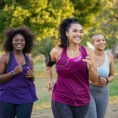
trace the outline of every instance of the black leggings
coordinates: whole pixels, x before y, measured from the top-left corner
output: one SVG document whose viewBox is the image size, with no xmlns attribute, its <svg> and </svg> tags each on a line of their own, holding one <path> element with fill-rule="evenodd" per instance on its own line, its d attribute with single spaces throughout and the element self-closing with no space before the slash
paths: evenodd
<svg viewBox="0 0 118 118">
<path fill-rule="evenodd" d="M 4 102 L 2 103 L 0 103 L 0 118 L 15 118 L 16 115 L 17 117 L 18 118 L 30 118 L 31 116 L 32 109 L 33 105 L 33 103 L 21 104 L 15 104 Z"/>
<path fill-rule="evenodd" d="M 76 106 L 78 107 L 69 105 L 66 104 L 53 101 L 51 103 L 52 110 L 54 117 L 55 118 L 85 118 L 88 110 L 89 104 L 88 104 L 84 106 Z"/>
</svg>

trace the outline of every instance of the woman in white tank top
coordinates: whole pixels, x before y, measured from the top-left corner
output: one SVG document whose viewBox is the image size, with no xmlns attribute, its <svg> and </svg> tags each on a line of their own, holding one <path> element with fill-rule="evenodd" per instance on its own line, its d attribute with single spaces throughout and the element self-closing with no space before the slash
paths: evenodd
<svg viewBox="0 0 118 118">
<path fill-rule="evenodd" d="M 97 34 L 92 37 L 92 43 L 95 48 L 94 50 L 96 58 L 97 68 L 97 69 L 99 76 L 99 81 L 98 81 L 95 83 L 94 84 L 91 80 L 90 83 L 90 92 L 91 98 L 90 102 L 89 109 L 87 116 L 87 118 L 105 118 L 105 115 L 108 104 L 109 98 L 109 92 L 108 83 L 111 83 L 113 81 L 114 77 L 114 65 L 113 58 L 112 54 L 109 53 L 104 51 L 106 44 L 106 42 L 104 36 L 100 34 Z"/>
</svg>

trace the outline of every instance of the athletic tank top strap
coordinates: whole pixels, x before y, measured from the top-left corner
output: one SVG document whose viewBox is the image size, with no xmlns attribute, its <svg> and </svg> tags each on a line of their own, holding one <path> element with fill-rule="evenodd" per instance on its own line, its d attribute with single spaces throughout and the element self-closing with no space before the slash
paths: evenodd
<svg viewBox="0 0 118 118">
<path fill-rule="evenodd" d="M 60 55 L 65 57 L 67 52 L 66 53 L 67 49 L 68 48 L 63 48 L 62 53 L 62 55 Z"/>
<path fill-rule="evenodd" d="M 105 53 L 105 57 L 104 66 L 109 66 L 109 62 L 107 52 L 103 52 Z"/>
<path fill-rule="evenodd" d="M 30 63 L 30 59 L 29 61 L 28 55 L 27 57 L 24 53 L 25 61 L 26 61 L 26 65 L 27 67 Z"/>
<path fill-rule="evenodd" d="M 80 46 L 80 49 L 83 57 L 85 58 L 87 56 L 87 52 L 84 46 Z"/>
<path fill-rule="evenodd" d="M 8 64 L 6 64 L 5 72 L 8 70 L 12 63 L 13 59 L 13 52 L 10 52 L 9 61 L 8 59 Z"/>
</svg>

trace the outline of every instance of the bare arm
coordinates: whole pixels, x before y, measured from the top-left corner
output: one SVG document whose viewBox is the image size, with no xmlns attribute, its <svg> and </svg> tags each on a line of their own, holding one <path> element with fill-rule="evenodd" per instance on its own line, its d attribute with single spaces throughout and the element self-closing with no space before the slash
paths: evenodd
<svg viewBox="0 0 118 118">
<path fill-rule="evenodd" d="M 113 55 L 111 54 L 109 54 L 110 60 L 110 73 L 108 78 L 109 82 L 109 83 L 113 81 L 114 79 L 114 64 Z"/>
<path fill-rule="evenodd" d="M 7 73 L 4 74 L 6 65 L 8 62 L 9 54 L 5 54 L 1 56 L 0 59 L 0 83 L 4 83 L 11 79 L 13 76 L 11 72 Z"/>
<path fill-rule="evenodd" d="M 95 83 L 99 81 L 99 78 L 97 70 L 97 66 L 95 58 L 95 55 L 93 50 L 89 48 L 86 48 L 88 56 L 87 55 L 86 59 L 84 59 L 87 63 L 87 65 L 89 73 L 89 77 L 90 81 L 93 81 L 91 82 Z"/>
<path fill-rule="evenodd" d="M 49 91 L 52 89 L 53 85 L 53 77 L 52 76 L 53 70 L 52 66 L 45 66 L 45 70 L 46 74 L 48 80 L 47 87 Z M 62 49 L 61 50 L 58 46 L 58 48 L 55 48 L 51 50 L 50 54 L 51 60 L 52 62 L 56 62 L 58 58 L 61 53 Z"/>
</svg>

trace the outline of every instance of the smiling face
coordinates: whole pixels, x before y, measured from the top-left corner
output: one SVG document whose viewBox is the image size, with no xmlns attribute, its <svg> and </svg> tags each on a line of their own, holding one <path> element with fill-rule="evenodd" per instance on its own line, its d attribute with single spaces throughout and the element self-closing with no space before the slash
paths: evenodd
<svg viewBox="0 0 118 118">
<path fill-rule="evenodd" d="M 77 23 L 73 24 L 71 24 L 70 28 L 69 28 L 67 32 L 66 30 L 66 36 L 68 37 L 69 43 L 80 44 L 81 40 L 82 42 L 83 34 L 83 29 L 81 25 Z"/>
<path fill-rule="evenodd" d="M 106 45 L 106 40 L 105 42 L 104 36 L 100 35 L 97 35 L 92 38 L 92 43 L 95 48 L 96 49 L 100 50 L 104 50 Z"/>
<path fill-rule="evenodd" d="M 16 34 L 13 38 L 12 42 L 13 50 L 19 51 L 23 51 L 24 47 L 25 47 L 25 43 L 26 43 L 23 35 L 21 34 Z"/>
</svg>

